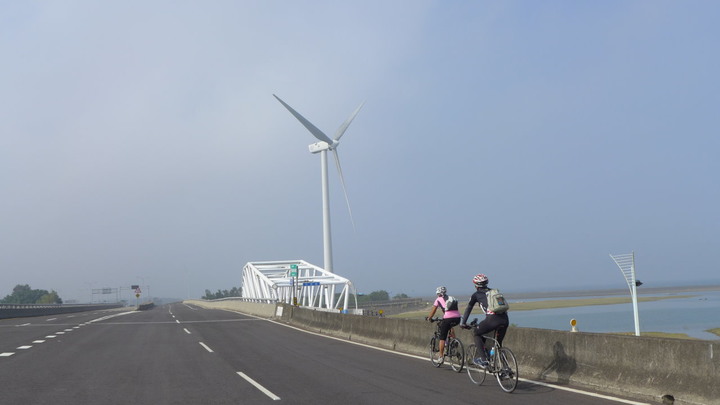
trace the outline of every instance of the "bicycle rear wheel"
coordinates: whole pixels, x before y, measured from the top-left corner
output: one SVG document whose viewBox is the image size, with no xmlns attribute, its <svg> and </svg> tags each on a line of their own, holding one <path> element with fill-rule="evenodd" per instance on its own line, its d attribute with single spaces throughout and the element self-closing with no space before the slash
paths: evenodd
<svg viewBox="0 0 720 405">
<path fill-rule="evenodd" d="M 517 385 L 519 376 L 516 358 L 510 349 L 502 347 L 497 355 L 498 357 L 498 365 L 500 368 L 496 374 L 497 380 L 502 390 L 508 393 L 510 393 L 514 391 Z"/>
<path fill-rule="evenodd" d="M 484 381 L 486 377 L 486 370 L 480 367 L 474 363 L 474 359 L 478 358 L 479 354 L 477 353 L 477 349 L 475 344 L 471 344 L 467 349 L 465 358 L 467 359 L 467 363 L 465 366 L 469 377 L 472 382 L 477 385 L 481 385 Z"/>
<path fill-rule="evenodd" d="M 463 343 L 459 339 L 455 338 L 449 338 L 447 342 L 448 346 L 448 355 L 450 362 L 451 368 L 456 372 L 461 372 L 463 368 L 464 364 L 465 352 Z"/>
<path fill-rule="evenodd" d="M 443 363 L 442 359 L 438 362 L 437 358 L 439 351 L 438 344 L 438 340 L 434 336 L 430 341 L 430 349 L 429 351 L 431 363 L 436 367 L 441 367 L 439 366 Z"/>
</svg>

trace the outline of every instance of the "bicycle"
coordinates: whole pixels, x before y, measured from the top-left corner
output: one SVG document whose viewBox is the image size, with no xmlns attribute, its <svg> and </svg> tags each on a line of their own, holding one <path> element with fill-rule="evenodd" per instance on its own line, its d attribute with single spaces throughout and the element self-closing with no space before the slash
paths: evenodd
<svg viewBox="0 0 720 405">
<path fill-rule="evenodd" d="M 489 351 L 484 347 L 488 364 L 485 369 L 476 364 L 474 360 L 479 357 L 476 345 L 473 344 L 468 347 L 467 354 L 468 361 L 466 367 L 469 378 L 475 385 L 481 385 L 485 379 L 487 374 L 494 374 L 502 390 L 508 393 L 512 393 L 515 389 L 517 385 L 519 377 L 519 373 L 516 359 L 512 351 L 508 348 L 503 346 L 497 340 L 498 331 L 495 329 L 493 337 L 484 335 L 485 339 L 490 341 L 490 349 Z M 471 327 L 477 325 L 477 318 L 470 325 Z"/>
<path fill-rule="evenodd" d="M 435 367 L 440 367 L 444 362 L 445 356 L 449 359 L 451 367 L 455 372 L 461 372 L 464 366 L 465 352 L 463 343 L 455 336 L 453 328 L 450 329 L 446 340 L 444 357 L 438 361 L 436 357 L 440 348 L 438 346 L 440 339 L 440 322 L 443 318 L 430 318 L 429 322 L 437 322 L 437 329 L 430 341 L 430 360 Z"/>
</svg>

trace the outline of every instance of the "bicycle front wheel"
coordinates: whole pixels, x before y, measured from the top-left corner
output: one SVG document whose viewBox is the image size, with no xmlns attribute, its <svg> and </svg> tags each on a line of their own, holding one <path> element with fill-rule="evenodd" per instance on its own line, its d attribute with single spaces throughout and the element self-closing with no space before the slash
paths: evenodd
<svg viewBox="0 0 720 405">
<path fill-rule="evenodd" d="M 514 391 L 517 385 L 519 376 L 516 358 L 510 349 L 502 347 L 497 355 L 498 357 L 498 364 L 500 368 L 496 374 L 497 380 L 502 390 L 508 393 L 510 393 Z"/>
<path fill-rule="evenodd" d="M 475 344 L 471 344 L 467 349 L 465 358 L 467 359 L 467 363 L 465 366 L 468 375 L 470 379 L 473 383 L 477 385 L 481 385 L 484 381 L 486 377 L 486 370 L 480 367 L 474 363 L 474 359 L 478 358 L 479 354 Z"/>
<path fill-rule="evenodd" d="M 429 351 L 431 363 L 436 367 L 440 367 L 441 363 L 442 365 L 442 360 L 437 360 L 437 358 L 439 351 L 438 344 L 438 340 L 434 336 L 430 341 L 430 349 Z"/>
<path fill-rule="evenodd" d="M 452 338 L 448 340 L 448 355 L 450 362 L 451 368 L 456 372 L 461 372 L 463 368 L 464 364 L 465 353 L 463 344 L 458 338 Z"/>
</svg>

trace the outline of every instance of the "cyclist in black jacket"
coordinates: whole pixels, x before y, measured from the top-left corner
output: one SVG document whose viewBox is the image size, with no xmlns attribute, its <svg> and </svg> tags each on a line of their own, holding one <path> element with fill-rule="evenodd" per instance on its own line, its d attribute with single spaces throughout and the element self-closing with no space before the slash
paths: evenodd
<svg viewBox="0 0 720 405">
<path fill-rule="evenodd" d="M 475 304 L 479 303 L 481 308 L 486 315 L 485 319 L 474 328 L 473 332 L 476 348 L 484 348 L 485 339 L 482 335 L 494 330 L 498 331 L 497 339 L 499 343 L 502 343 L 509 325 L 509 319 L 507 313 L 498 314 L 488 311 L 487 292 L 489 289 L 487 276 L 483 274 L 478 274 L 473 279 L 473 283 L 476 288 L 476 292 L 472 295 L 463 315 L 460 326 L 464 328 L 469 328 L 467 321 Z M 487 366 L 487 358 L 485 350 L 478 350 L 478 359 L 472 359 L 477 365 L 483 368 Z"/>
</svg>

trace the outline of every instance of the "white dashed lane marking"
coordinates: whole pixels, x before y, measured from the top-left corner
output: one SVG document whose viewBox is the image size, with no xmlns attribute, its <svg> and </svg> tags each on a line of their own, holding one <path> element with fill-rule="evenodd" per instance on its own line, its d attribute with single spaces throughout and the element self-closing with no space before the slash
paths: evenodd
<svg viewBox="0 0 720 405">
<path fill-rule="evenodd" d="M 238 371 L 237 374 L 273 400 L 280 400 L 281 398 L 276 395 L 251 378 L 244 373 Z"/>
<path fill-rule="evenodd" d="M 107 316 L 96 319 L 90 321 L 85 323 L 80 324 L 71 328 L 68 328 L 63 331 L 58 331 L 53 335 L 49 335 L 45 336 L 45 339 L 52 339 L 57 337 L 57 335 L 62 335 L 68 332 L 71 332 L 83 326 L 91 323 L 108 319 L 123 315 L 129 314 L 134 312 L 125 312 Z M 17 347 L 16 350 L 25 350 L 29 349 L 33 347 L 32 345 L 22 345 L 24 346 Z M 5 353 L 0 353 L 0 357 L 9 357 L 15 354 L 14 352 L 3 352 Z M 32 342 L 34 344 L 40 344 L 45 342 L 46 340 L 39 339 Z M 50 318 L 45 321 L 52 321 L 58 318 Z M 18 326 L 26 326 L 30 325 L 30 323 L 26 323 Z M 206 347 L 211 353 L 213 351 Z M 67 316 L 70 318 L 74 316 Z"/>
</svg>

